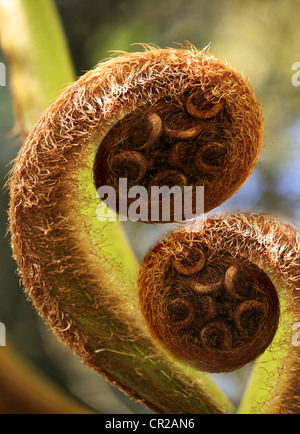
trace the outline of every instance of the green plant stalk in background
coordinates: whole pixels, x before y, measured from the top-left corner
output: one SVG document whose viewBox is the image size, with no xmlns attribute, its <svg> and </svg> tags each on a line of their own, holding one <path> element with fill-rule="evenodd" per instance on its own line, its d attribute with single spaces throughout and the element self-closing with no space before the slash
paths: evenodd
<svg viewBox="0 0 300 434">
<path fill-rule="evenodd" d="M 284 372 L 285 368 L 283 361 L 287 359 L 288 355 L 286 346 L 282 344 L 286 339 L 290 332 L 293 320 L 286 312 L 284 297 L 280 296 L 280 305 L 281 311 L 279 327 L 271 346 L 255 361 L 246 389 L 244 393 L 238 409 L 238 414 L 255 414 L 260 413 L 260 408 L 264 408 L 264 403 L 268 402 L 269 393 L 274 387 L 275 381 L 278 381 L 278 372 Z M 278 293 L 281 294 L 285 292 L 279 288 Z"/>
<path fill-rule="evenodd" d="M 10 0 L 0 0 L 0 39 L 3 50 L 9 62 L 10 84 L 13 95 L 17 125 L 25 138 L 42 113 L 64 88 L 75 79 L 75 73 L 61 24 L 55 7 L 52 0 Z M 106 248 L 108 253 L 115 257 L 131 271 L 131 275 L 134 275 L 137 262 L 121 227 L 116 225 L 105 224 L 102 229 L 104 237 L 106 233 L 111 242 Z"/>
<path fill-rule="evenodd" d="M 67 84 L 74 80 L 74 73 L 67 46 L 55 7 L 51 0 L 0 0 L 1 43 L 5 54 L 9 62 L 10 76 L 10 82 L 15 103 L 16 119 L 24 137 L 27 135 L 41 114 L 49 104 Z M 115 356 L 115 362 L 125 385 L 128 380 L 138 388 L 138 379 L 144 377 L 149 379 L 151 384 L 147 384 L 148 393 L 154 397 L 152 402 L 148 402 L 152 408 L 156 408 L 160 411 L 168 412 L 168 402 L 175 402 L 174 410 L 195 413 L 232 412 L 232 407 L 228 400 L 208 376 L 195 372 L 187 367 L 165 359 L 153 358 L 154 346 L 145 346 L 145 341 L 137 337 L 136 342 L 123 345 L 132 353 L 134 347 L 136 354 L 136 362 L 138 353 L 141 359 L 141 365 L 135 367 L 130 357 L 128 362 L 117 349 L 110 349 L 111 359 Z M 105 253 L 117 259 L 120 264 L 124 266 L 129 276 L 134 277 L 137 263 L 121 227 L 117 224 L 104 223 L 101 229 L 101 236 L 110 240 L 110 244 L 105 246 Z M 106 335 L 110 329 L 113 337 L 115 324 L 106 322 Z M 89 325 L 89 318 L 86 319 L 82 327 L 88 333 Z M 158 385 L 163 390 L 164 394 L 158 393 Z M 178 397 L 170 396 L 177 389 Z M 160 401 L 162 407 L 157 405 L 156 400 Z M 145 391 L 141 390 L 139 396 Z"/>
<path fill-rule="evenodd" d="M 10 85 L 14 99 L 16 119 L 16 132 L 21 132 L 23 140 L 41 113 L 64 85 L 73 80 L 74 75 L 72 65 L 62 31 L 52 2 L 26 0 L 22 2 L 17 0 L 0 0 L 0 43 L 9 63 Z M 38 372 L 17 354 L 11 343 L 1 352 L 0 363 L 1 388 L 0 413 L 31 413 L 90 413 L 89 409 L 66 395 L 64 391 L 52 384 L 45 376 Z"/>
<path fill-rule="evenodd" d="M 2 47 L 10 66 L 10 83 L 14 99 L 16 115 L 16 119 L 23 135 L 27 135 L 40 115 L 63 87 L 74 79 L 74 71 L 62 30 L 52 1 L 18 0 L 0 0 L 0 18 L 1 22 L 0 33 Z"/>
</svg>

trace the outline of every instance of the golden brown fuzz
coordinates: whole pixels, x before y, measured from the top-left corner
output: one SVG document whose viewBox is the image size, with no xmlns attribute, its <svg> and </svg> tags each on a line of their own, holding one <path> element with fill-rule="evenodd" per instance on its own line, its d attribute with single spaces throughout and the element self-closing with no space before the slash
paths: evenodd
<svg viewBox="0 0 300 434">
<path fill-rule="evenodd" d="M 203 54 L 195 50 L 164 50 L 153 49 L 139 53 L 124 53 L 117 57 L 100 63 L 66 88 L 42 115 L 28 136 L 17 157 L 10 178 L 10 228 L 13 251 L 26 292 L 40 314 L 58 337 L 63 342 L 87 365 L 98 372 L 127 394 L 152 410 L 161 413 L 218 413 L 227 411 L 227 401 L 219 403 L 200 380 L 195 386 L 194 376 L 170 362 L 151 340 L 137 314 L 136 301 L 132 293 L 132 280 L 114 253 L 107 253 L 107 245 L 115 244 L 108 229 L 102 230 L 103 225 L 95 225 L 96 214 L 95 191 L 89 185 L 93 174 L 90 157 L 96 155 L 98 145 L 108 132 L 112 124 L 151 100 L 153 104 L 173 88 L 175 78 L 185 86 L 185 79 L 196 67 Z"/>
<path fill-rule="evenodd" d="M 188 362 L 200 369 L 209 372 L 227 372 L 235 370 L 256 359 L 271 344 L 277 329 L 280 311 L 276 289 L 266 274 L 256 266 L 245 260 L 235 258 L 223 251 L 216 252 L 214 248 L 210 248 L 203 242 L 200 234 L 194 234 L 192 242 L 188 233 L 174 232 L 168 240 L 169 258 L 165 254 L 166 243 L 162 243 L 155 248 L 155 261 L 151 252 L 145 260 L 139 279 L 139 289 L 138 294 L 140 309 L 150 332 L 161 345 L 179 358 Z"/>
<path fill-rule="evenodd" d="M 233 119 L 242 111 L 234 112 L 234 101 L 241 102 L 235 95 L 240 86 L 234 81 L 232 88 L 227 86 L 230 79 L 235 80 L 237 74 L 226 66 L 218 69 L 219 62 L 207 52 L 199 52 L 191 47 L 186 50 L 167 50 L 153 49 L 140 53 L 126 53 L 102 63 L 65 89 L 41 117 L 28 136 L 17 157 L 10 178 L 11 203 L 9 212 L 11 239 L 14 254 L 27 296 L 33 301 L 35 307 L 60 340 L 66 345 L 88 366 L 98 372 L 131 397 L 153 411 L 166 414 L 175 413 L 223 413 L 228 411 L 228 404 L 213 395 L 211 384 L 207 385 L 206 378 L 194 376 L 194 372 L 166 357 L 147 333 L 137 313 L 135 300 L 130 291 L 131 283 L 115 257 L 108 257 L 104 247 L 108 240 L 84 213 L 94 192 L 82 192 L 82 176 L 90 167 L 89 152 L 94 150 L 96 155 L 98 146 L 119 122 L 140 109 L 143 113 L 146 104 L 155 107 L 170 100 L 182 108 L 182 99 L 192 83 L 201 83 L 200 88 L 226 75 L 217 87 L 226 103 L 218 113 L 220 100 L 213 100 L 214 107 L 206 107 L 206 116 L 215 115 L 216 119 L 225 109 Z M 273 285 L 278 281 L 282 284 L 287 300 L 287 309 L 294 321 L 300 321 L 299 292 L 300 287 L 299 234 L 291 228 L 269 217 L 237 215 L 206 221 L 201 234 L 201 238 L 209 251 L 224 249 L 231 261 L 226 269 L 228 294 L 233 300 L 236 286 L 230 283 L 234 276 L 232 265 L 243 263 L 246 257 L 253 269 L 267 270 Z M 270 402 L 261 407 L 267 412 L 299 412 L 300 348 L 291 347 L 289 357 L 282 361 L 283 374 L 272 379 Z M 249 101 L 247 112 L 252 123 L 248 130 L 241 130 L 234 148 L 228 156 L 233 175 L 240 169 L 239 186 L 246 178 L 246 168 L 253 167 L 259 152 L 261 133 L 253 140 L 257 125 L 262 125 L 260 112 L 257 105 L 250 104 L 255 98 L 245 83 L 241 82 L 243 101 Z M 130 176 L 140 181 L 147 172 L 148 161 L 144 152 L 128 149 L 126 158 L 131 161 Z M 187 141 L 198 121 L 196 114 L 199 110 L 195 95 L 186 101 L 187 116 L 191 116 L 195 123 L 187 134 L 172 146 L 170 162 L 181 161 L 179 141 Z M 262 298 L 252 298 L 251 304 L 235 312 L 236 329 L 244 328 L 248 321 L 248 313 L 254 311 L 259 318 L 264 299 L 262 290 Z M 198 262 L 189 266 L 182 261 L 172 261 L 173 271 L 180 274 L 182 282 L 192 271 L 200 274 L 208 259 L 203 249 Z M 238 188 L 230 176 L 207 200 L 225 200 Z M 197 151 L 197 164 L 204 168 L 211 160 L 205 145 Z M 215 162 L 225 145 L 215 138 L 213 144 Z M 167 262 L 163 258 L 153 277 L 159 281 Z M 159 122 L 156 110 L 149 118 L 149 124 L 156 128 Z M 119 176 L 120 164 L 117 154 L 111 169 Z M 212 332 L 205 330 L 203 339 L 210 345 Z M 153 132 L 146 144 L 148 150 L 158 134 Z M 171 259 L 174 255 L 166 248 L 164 258 Z M 197 282 L 190 286 L 199 291 L 203 282 Z M 183 182 L 188 175 L 181 172 L 177 179 Z M 181 310 L 188 309 L 188 300 L 183 300 Z M 218 289 L 218 281 L 213 281 L 209 288 Z M 214 71 L 217 75 L 208 77 L 204 72 Z M 223 188 L 230 185 L 231 190 L 224 194 Z M 183 315 L 176 322 L 190 320 Z M 152 258 L 157 263 L 159 256 L 154 252 Z M 228 333 L 224 334 L 225 346 L 228 342 Z M 168 180 L 172 175 L 173 167 L 167 174 Z M 167 128 L 175 129 L 173 124 L 166 124 Z M 166 175 L 157 173 L 158 180 Z M 287 332 L 287 342 L 292 336 Z M 254 156 L 249 163 L 248 155 Z"/>
<path fill-rule="evenodd" d="M 266 350 L 272 342 L 277 330 L 280 318 L 279 288 L 283 287 L 285 291 L 281 295 L 284 300 L 289 320 L 294 321 L 300 318 L 299 291 L 300 287 L 299 270 L 299 235 L 294 228 L 268 216 L 252 214 L 253 215 L 227 215 L 208 219 L 203 223 L 188 225 L 172 233 L 149 252 L 140 266 L 137 279 L 137 295 L 141 316 L 149 333 L 159 346 L 174 357 L 206 372 L 227 372 L 237 369 L 254 360 Z M 270 399 L 266 406 L 267 412 L 291 413 L 299 411 L 299 350 L 291 345 L 291 322 L 284 332 L 285 340 L 279 351 L 288 354 L 272 381 L 276 383 L 273 394 L 268 395 Z"/>
<path fill-rule="evenodd" d="M 133 104 L 128 113 L 120 115 L 121 110 L 116 109 L 115 119 L 100 142 L 94 165 L 94 181 L 97 188 L 106 185 L 113 186 L 117 193 L 117 204 L 106 203 L 116 211 L 120 211 L 119 203 L 128 197 L 119 191 L 119 178 L 128 179 L 127 192 L 132 187 L 138 185 L 145 187 L 148 194 L 148 217 L 143 221 L 160 222 L 176 221 L 172 200 L 170 218 L 163 216 L 160 208 L 159 219 L 151 218 L 151 203 L 158 198 L 151 195 L 151 187 L 165 185 L 169 187 L 178 186 L 182 189 L 186 186 L 193 186 L 192 212 L 196 212 L 196 186 L 205 186 L 205 213 L 218 206 L 234 194 L 249 177 L 258 159 L 263 139 L 263 120 L 259 104 L 250 86 L 242 76 L 220 60 L 215 58 L 207 51 L 165 49 L 152 51 L 145 62 L 145 54 L 137 53 L 122 64 L 116 82 L 116 89 L 124 87 L 123 81 L 129 70 L 132 75 L 128 82 L 128 90 L 124 91 L 128 105 Z M 128 207 L 136 198 L 130 198 L 127 203 Z M 183 211 L 182 220 L 189 218 Z M 141 94 L 141 99 L 137 100 L 137 94 Z"/>
</svg>

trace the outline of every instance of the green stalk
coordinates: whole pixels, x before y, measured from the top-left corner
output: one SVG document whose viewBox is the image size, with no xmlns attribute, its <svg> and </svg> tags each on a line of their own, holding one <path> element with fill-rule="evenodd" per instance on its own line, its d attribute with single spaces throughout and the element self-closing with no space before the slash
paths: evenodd
<svg viewBox="0 0 300 434">
<path fill-rule="evenodd" d="M 245 391 L 237 412 L 239 414 L 264 414 L 264 412 L 266 405 L 270 399 L 270 394 L 274 389 L 274 385 L 279 378 L 279 373 L 285 369 L 286 362 L 289 356 L 289 349 L 284 342 L 286 342 L 286 338 L 290 332 L 293 321 L 285 311 L 284 296 L 280 297 L 281 313 L 280 321 L 277 333 L 271 345 L 259 359 L 255 363 Z"/>
<path fill-rule="evenodd" d="M 0 0 L 0 38 L 2 47 L 9 63 L 10 71 L 10 83 L 14 99 L 17 121 L 22 133 L 26 136 L 41 114 L 64 86 L 74 80 L 74 72 L 68 49 L 55 7 L 50 0 Z"/>
<path fill-rule="evenodd" d="M 13 96 L 17 126 L 24 138 L 26 137 L 42 113 L 64 88 L 76 78 L 74 69 L 58 13 L 52 0 L 0 0 L 0 41 L 4 52 L 9 64 L 10 84 Z M 102 224 L 101 232 L 104 237 L 110 239 L 110 244 L 106 246 L 106 252 L 113 257 L 117 257 L 119 262 L 125 266 L 131 276 L 134 277 L 137 264 L 136 258 L 120 225 L 112 224 Z M 95 196 L 94 208 L 96 211 L 97 203 Z"/>
</svg>

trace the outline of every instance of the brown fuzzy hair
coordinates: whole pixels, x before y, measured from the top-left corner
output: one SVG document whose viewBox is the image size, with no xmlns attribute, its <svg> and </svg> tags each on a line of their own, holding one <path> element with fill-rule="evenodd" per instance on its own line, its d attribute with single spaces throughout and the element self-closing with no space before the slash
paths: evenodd
<svg viewBox="0 0 300 434">
<path fill-rule="evenodd" d="M 147 333 L 137 314 L 136 303 L 130 293 L 127 276 L 120 278 L 117 260 L 110 260 L 103 251 L 103 239 L 98 246 L 95 230 L 84 218 L 82 210 L 86 204 L 82 202 L 82 186 L 78 177 L 89 165 L 89 152 L 97 153 L 98 147 L 110 130 L 112 126 L 149 102 L 154 105 L 158 102 L 171 96 L 181 104 L 181 98 L 190 83 L 189 77 L 199 75 L 199 65 L 220 65 L 210 54 L 190 47 L 185 50 L 164 50 L 151 48 L 141 53 L 124 54 L 100 64 L 66 89 L 41 117 L 30 133 L 17 158 L 10 179 L 10 228 L 13 251 L 26 292 L 38 311 L 60 340 L 72 350 L 87 365 L 98 372 L 131 397 L 157 413 L 225 413 L 229 406 L 215 399 L 202 376 L 200 381 L 187 369 L 165 355 Z M 232 231 L 240 229 L 244 235 L 239 234 L 242 248 L 245 234 L 256 244 L 256 220 L 237 217 L 227 220 L 234 225 Z M 286 234 L 275 230 L 274 240 L 287 237 L 287 243 L 284 249 L 292 260 L 299 265 L 293 249 L 299 245 L 298 239 L 290 230 Z M 253 136 L 244 139 L 242 164 L 249 150 L 254 156 L 249 164 L 252 168 L 258 156 L 260 133 L 252 143 Z M 284 280 L 295 295 L 295 269 L 289 278 L 284 270 Z M 275 242 L 272 252 L 281 258 L 282 245 Z M 292 388 L 289 397 L 295 396 L 295 402 L 299 402 L 299 397 Z M 261 132 L 261 115 L 258 114 L 259 129 Z M 241 185 L 245 178 L 245 170 L 241 175 Z M 294 376 L 288 384 L 297 383 Z"/>
<path fill-rule="evenodd" d="M 140 267 L 137 282 L 137 294 L 141 315 L 150 334 L 161 347 L 201 369 L 211 372 L 232 371 L 257 358 L 273 341 L 279 320 L 279 295 L 283 298 L 290 321 L 299 321 L 300 315 L 300 261 L 299 256 L 300 240 L 299 233 L 292 227 L 270 216 L 256 214 L 246 215 L 238 214 L 210 218 L 202 223 L 189 225 L 172 233 L 147 255 Z M 273 379 L 268 399 L 257 411 L 271 413 L 299 413 L 300 397 L 299 375 L 300 371 L 300 349 L 292 346 L 290 322 L 285 328 L 285 338 L 280 351 L 284 350 L 287 355 L 278 365 L 278 371 Z"/>
<path fill-rule="evenodd" d="M 195 382 L 194 377 L 179 365 L 165 356 L 149 337 L 138 316 L 135 300 L 130 289 L 134 286 L 115 258 L 107 257 L 104 246 L 111 241 L 104 238 L 87 218 L 83 211 L 94 199 L 95 191 L 84 192 L 83 179 L 88 183 L 92 177 L 92 170 L 85 179 L 79 176 L 90 168 L 90 154 L 96 153 L 97 147 L 113 123 L 142 106 L 147 101 L 154 103 L 165 95 L 177 95 L 189 82 L 188 77 L 198 71 L 198 64 L 210 56 L 194 49 L 182 50 L 169 50 L 152 49 L 139 53 L 125 53 L 99 64 L 66 89 L 49 107 L 36 124 L 27 138 L 15 162 L 9 182 L 11 199 L 9 213 L 12 248 L 26 293 L 38 311 L 60 340 L 71 349 L 86 365 L 95 370 L 131 397 L 157 413 L 225 413 L 229 405 L 217 401 L 203 381 Z M 182 84 L 181 88 L 173 86 L 175 81 Z"/>
<path fill-rule="evenodd" d="M 131 72 L 133 78 L 135 70 L 139 77 L 135 84 L 134 93 L 123 91 L 129 104 L 134 103 L 129 113 L 120 118 L 116 112 L 116 120 L 100 143 L 94 165 L 94 181 L 97 188 L 108 185 L 113 187 L 118 195 L 116 204 L 107 202 L 115 211 L 120 212 L 120 202 L 127 200 L 119 190 L 119 178 L 128 179 L 128 188 L 139 185 L 145 188 L 148 193 L 148 214 L 143 221 L 152 222 L 168 222 L 176 220 L 174 206 L 171 202 L 170 218 L 163 216 L 161 208 L 159 216 L 151 217 L 151 205 L 157 200 L 162 207 L 162 200 L 151 196 L 151 187 L 157 186 L 180 187 L 190 186 L 194 188 L 191 200 L 193 214 L 196 210 L 196 186 L 204 186 L 205 192 L 204 212 L 207 212 L 221 204 L 235 193 L 249 177 L 258 159 L 263 139 L 263 120 L 259 103 L 247 80 L 227 64 L 214 57 L 207 51 L 158 50 L 149 52 L 147 62 L 144 55 L 134 56 L 135 64 L 129 62 L 123 65 L 122 74 L 126 76 L 127 71 Z M 114 77 L 116 89 L 123 87 L 121 74 Z M 136 92 L 142 92 L 140 101 L 136 100 Z M 182 220 L 189 219 L 182 210 Z M 128 206 L 135 200 L 128 199 Z"/>
</svg>

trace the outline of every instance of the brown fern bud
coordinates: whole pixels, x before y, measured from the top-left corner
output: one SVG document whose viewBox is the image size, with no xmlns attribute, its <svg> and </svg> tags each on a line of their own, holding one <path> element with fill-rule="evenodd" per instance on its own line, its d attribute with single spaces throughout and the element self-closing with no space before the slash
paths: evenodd
<svg viewBox="0 0 300 434">
<path fill-rule="evenodd" d="M 137 278 L 137 295 L 141 316 L 150 334 L 157 344 L 171 355 L 202 370 L 210 372 L 227 372 L 241 367 L 254 360 L 270 346 L 267 359 L 273 360 L 274 371 L 263 380 L 268 383 L 260 385 L 268 392 L 266 401 L 261 401 L 254 411 L 261 413 L 299 414 L 300 408 L 300 347 L 292 345 L 294 325 L 300 319 L 300 235 L 294 227 L 270 216 L 259 214 L 229 214 L 207 219 L 203 223 L 186 225 L 172 233 L 149 253 L 140 266 Z"/>
<path fill-rule="evenodd" d="M 111 109 L 108 117 L 109 121 L 102 133 L 94 163 L 94 180 L 96 188 L 107 185 L 113 187 L 117 193 L 117 202 L 113 210 L 120 213 L 120 201 L 126 201 L 127 210 L 136 199 L 120 192 L 119 181 L 127 172 L 138 171 L 137 177 L 128 176 L 127 192 L 135 185 L 143 186 L 149 193 L 152 187 L 166 185 L 170 188 L 179 185 L 183 194 L 185 185 L 194 187 L 191 199 L 193 213 L 196 205 L 196 186 L 205 186 L 205 213 L 217 207 L 234 194 L 249 177 L 258 159 L 263 138 L 263 120 L 259 104 L 250 86 L 242 76 L 220 60 L 215 58 L 208 51 L 166 49 L 168 50 L 152 50 L 146 54 L 135 53 L 125 60 L 120 59 L 115 80 L 115 92 L 123 96 L 124 104 L 115 104 L 113 94 L 111 98 Z M 151 215 L 151 206 L 153 198 L 150 193 L 144 200 L 148 211 L 146 218 L 141 215 L 140 220 L 154 223 L 176 221 L 172 197 L 169 217 L 162 214 L 163 199 L 159 198 L 161 207 L 159 215 Z M 136 164 L 131 159 L 126 168 L 123 160 L 121 170 L 110 170 L 123 155 L 132 152 L 138 152 L 143 161 L 143 170 L 133 169 Z M 182 221 L 191 216 L 185 214 L 184 203 L 182 199 Z M 178 170 L 178 175 L 170 178 L 169 172 Z"/>
<path fill-rule="evenodd" d="M 273 282 L 261 268 L 250 260 L 245 258 L 244 245 L 239 252 L 236 240 L 227 239 L 230 228 L 226 226 L 218 230 L 218 220 L 212 224 L 216 232 L 211 231 L 212 220 L 208 220 L 203 227 L 196 230 L 194 226 L 179 230 L 170 235 L 167 239 L 156 246 L 146 257 L 138 275 L 138 298 L 141 313 L 152 336 L 158 343 L 176 357 L 186 361 L 200 369 L 210 372 L 227 372 L 237 369 L 254 360 L 271 344 L 278 326 L 280 313 L 278 295 Z M 231 249 L 227 248 L 230 241 Z"/>
<path fill-rule="evenodd" d="M 142 314 L 152 335 L 167 349 L 176 356 L 203 370 L 210 372 L 227 372 L 237 369 L 254 360 L 270 345 L 277 329 L 279 317 L 279 304 L 276 290 L 271 281 L 263 271 L 246 260 L 234 258 L 230 255 L 208 248 L 200 234 L 194 234 L 191 242 L 188 232 L 182 239 L 182 230 L 175 233 L 164 243 L 155 248 L 155 262 L 152 254 L 146 258 L 139 280 L 139 302 Z M 182 260 L 178 263 L 177 258 L 185 254 L 185 261 L 196 257 L 198 252 L 201 260 L 196 260 L 194 266 L 182 267 Z M 177 316 L 181 319 L 174 323 L 174 312 L 170 316 L 169 308 L 176 299 Z M 239 269 L 240 281 L 235 274 L 228 285 L 229 276 L 233 270 Z M 150 260 L 152 267 L 147 266 Z M 206 260 L 203 260 L 204 252 Z M 166 255 L 166 245 L 168 250 Z"/>
</svg>

